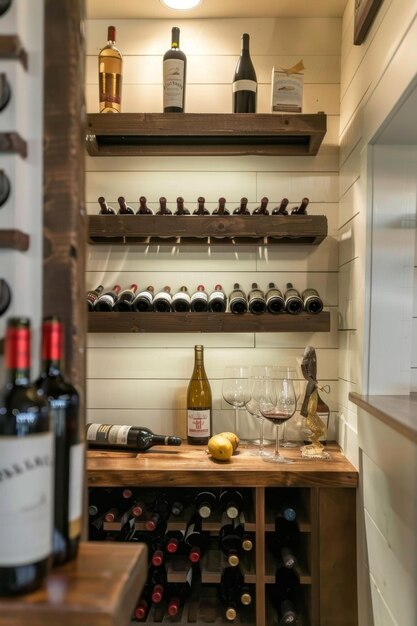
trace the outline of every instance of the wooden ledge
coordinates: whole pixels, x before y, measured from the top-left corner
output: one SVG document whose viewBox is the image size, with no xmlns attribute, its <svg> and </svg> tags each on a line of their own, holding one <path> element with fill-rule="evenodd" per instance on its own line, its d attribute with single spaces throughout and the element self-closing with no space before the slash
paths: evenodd
<svg viewBox="0 0 417 626">
<path fill-rule="evenodd" d="M 28 56 L 26 50 L 24 49 L 20 39 L 18 35 L 0 35 L 0 59 L 7 59 L 5 60 L 14 59 L 19 60 L 26 71 L 28 68 Z"/>
<path fill-rule="evenodd" d="M 0 132 L 0 153 L 17 154 L 23 158 L 27 158 L 27 144 L 17 132 Z"/>
<path fill-rule="evenodd" d="M 417 394 L 401 395 L 361 395 L 355 392 L 349 392 L 349 400 L 398 432 L 407 438 L 417 443 Z"/>
<path fill-rule="evenodd" d="M 0 229 L 0 248 L 6 248 L 13 249 L 21 251 L 27 251 L 29 247 L 30 240 L 29 235 L 19 230 L 11 229 Z"/>
</svg>

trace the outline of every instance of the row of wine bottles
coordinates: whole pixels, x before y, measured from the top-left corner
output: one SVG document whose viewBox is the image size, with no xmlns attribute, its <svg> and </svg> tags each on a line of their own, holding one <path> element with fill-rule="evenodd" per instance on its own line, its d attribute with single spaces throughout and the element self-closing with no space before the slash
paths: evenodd
<svg viewBox="0 0 417 626">
<path fill-rule="evenodd" d="M 101 113 L 121 113 L 122 95 L 123 57 L 120 51 L 116 46 L 116 30 L 114 26 L 108 26 L 108 43 L 99 51 L 98 62 L 99 84 L 99 109 Z M 171 48 L 163 55 L 163 110 L 167 113 L 175 112 L 180 114 L 185 110 L 186 76 L 187 58 L 183 51 L 179 49 L 180 31 L 179 27 L 173 27 L 171 33 Z M 249 34 L 245 33 L 242 36 L 242 43 L 241 54 L 237 64 L 233 79 L 232 91 L 233 95 L 233 113 L 256 113 L 257 81 L 255 70 L 249 54 Z"/>
<path fill-rule="evenodd" d="M 143 290 L 138 292 L 138 286 L 134 283 L 127 289 L 121 290 L 121 286 L 117 284 L 110 290 L 105 291 L 101 284 L 95 289 L 87 292 L 86 297 L 88 310 L 102 312 L 116 311 L 157 312 L 224 312 L 228 310 L 234 314 L 242 314 L 248 312 L 254 314 L 262 314 L 268 312 L 274 314 L 285 312 L 292 314 L 298 314 L 304 311 L 314 314 L 320 313 L 323 309 L 323 302 L 317 291 L 312 288 L 305 289 L 301 294 L 291 283 L 287 283 L 285 292 L 281 292 L 272 281 L 265 292 L 254 282 L 247 295 L 237 282 L 227 298 L 220 284 L 216 285 L 213 291 L 207 294 L 204 285 L 198 285 L 197 289 L 191 294 L 186 286 L 181 286 L 179 290 L 172 294 L 171 286 L 165 286 L 162 290 L 155 292 L 154 287 L 150 285 Z"/>
<path fill-rule="evenodd" d="M 99 214 L 106 215 L 112 215 L 116 214 L 123 215 L 133 214 L 150 215 L 191 215 L 190 210 L 184 206 L 184 198 L 179 196 L 176 200 L 176 210 L 174 211 L 167 207 L 167 201 L 166 197 L 159 197 L 159 208 L 155 211 L 147 205 L 147 199 L 144 195 L 139 198 L 139 206 L 137 211 L 127 204 L 125 197 L 121 196 L 118 197 L 119 210 L 117 210 L 109 205 L 103 196 L 99 196 L 98 201 L 100 208 Z M 251 213 L 248 207 L 248 199 L 242 196 L 239 206 L 232 211 L 232 215 L 269 215 L 270 213 L 268 209 L 269 199 L 263 196 L 260 203 Z M 212 213 L 205 207 L 205 198 L 200 196 L 197 201 L 197 206 L 191 214 L 196 215 L 231 215 L 230 210 L 226 208 L 226 200 L 223 196 L 218 199 L 218 206 L 214 209 Z M 271 210 L 271 215 L 289 215 L 288 206 L 289 202 L 288 198 L 283 198 L 278 206 Z M 294 215 L 307 214 L 307 207 L 309 203 L 309 198 L 303 197 L 300 205 L 292 208 L 289 214 Z"/>
<path fill-rule="evenodd" d="M 79 394 L 73 385 L 65 379 L 62 372 L 63 326 L 59 319 L 54 316 L 44 320 L 42 328 L 42 363 L 40 376 L 32 383 L 30 374 L 31 352 L 31 321 L 24 317 L 10 318 L 7 322 L 5 350 L 6 385 L 0 393 L 0 500 L 7 515 L 0 534 L 0 597 L 30 592 L 40 586 L 46 576 L 51 560 L 56 565 L 76 557 L 81 532 L 83 472 L 84 464 L 84 441 L 80 433 Z"/>
</svg>

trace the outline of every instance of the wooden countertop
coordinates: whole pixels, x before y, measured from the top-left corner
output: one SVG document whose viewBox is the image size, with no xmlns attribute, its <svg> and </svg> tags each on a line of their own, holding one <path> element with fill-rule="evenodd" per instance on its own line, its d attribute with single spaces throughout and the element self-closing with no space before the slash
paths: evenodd
<svg viewBox="0 0 417 626">
<path fill-rule="evenodd" d="M 409 439 L 417 443 L 417 394 L 401 395 L 361 395 L 352 391 L 349 395 L 349 400 Z"/>
<path fill-rule="evenodd" d="M 358 487 L 358 471 L 345 457 L 336 443 L 332 442 L 326 447 L 331 456 L 331 460 L 312 460 L 302 459 L 298 448 L 281 451 L 283 455 L 295 459 L 293 464 L 272 464 L 264 462 L 261 458 L 250 455 L 251 447 L 240 447 L 229 462 L 215 462 L 206 452 L 205 446 L 192 446 L 185 443 L 177 448 L 167 448 L 155 447 L 144 453 L 89 450 L 87 454 L 87 478 L 89 486 L 172 486 L 229 486 L 266 487 L 270 486 L 323 487 Z"/>
<path fill-rule="evenodd" d="M 0 626 L 124 626 L 130 623 L 134 607 L 146 580 L 147 572 L 147 547 L 143 544 L 129 544 L 106 542 L 81 542 L 78 559 L 52 570 L 44 587 L 36 592 L 14 598 L 0 598 Z"/>
</svg>

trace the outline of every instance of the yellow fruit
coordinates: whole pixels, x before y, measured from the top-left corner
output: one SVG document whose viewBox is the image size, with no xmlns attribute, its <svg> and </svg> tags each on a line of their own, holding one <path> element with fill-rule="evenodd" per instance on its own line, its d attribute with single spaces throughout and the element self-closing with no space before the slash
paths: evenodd
<svg viewBox="0 0 417 626">
<path fill-rule="evenodd" d="M 218 434 L 210 438 L 208 442 L 208 450 L 212 457 L 217 460 L 224 461 L 229 461 L 233 453 L 233 447 L 231 442 L 224 435 Z"/>
<path fill-rule="evenodd" d="M 223 432 L 219 434 L 227 438 L 231 443 L 233 447 L 233 451 L 235 452 L 238 447 L 239 443 L 239 438 L 235 433 L 231 432 Z"/>
</svg>

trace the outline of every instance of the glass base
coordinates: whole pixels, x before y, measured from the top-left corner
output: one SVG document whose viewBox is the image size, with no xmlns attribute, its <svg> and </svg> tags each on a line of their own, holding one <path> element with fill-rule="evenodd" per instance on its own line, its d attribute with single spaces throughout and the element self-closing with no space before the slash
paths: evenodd
<svg viewBox="0 0 417 626">
<path fill-rule="evenodd" d="M 264 439 L 263 443 L 264 447 L 266 447 L 274 444 L 275 442 L 272 440 Z M 261 440 L 259 439 L 253 439 L 255 440 L 250 440 L 250 443 L 254 445 L 259 446 L 261 445 Z"/>
<path fill-rule="evenodd" d="M 280 440 L 279 445 L 280 443 L 280 447 L 287 448 L 298 448 L 301 444 L 301 442 L 297 442 L 286 440 Z"/>
<path fill-rule="evenodd" d="M 264 450 L 254 450 L 250 452 L 250 455 L 253 456 L 269 457 L 273 454 L 270 452 L 268 452 Z"/>
<path fill-rule="evenodd" d="M 276 463 L 289 464 L 293 463 L 293 461 L 289 459 L 282 456 L 281 456 L 271 455 L 273 456 L 266 457 L 262 459 L 263 461 L 272 463 Z"/>
</svg>

